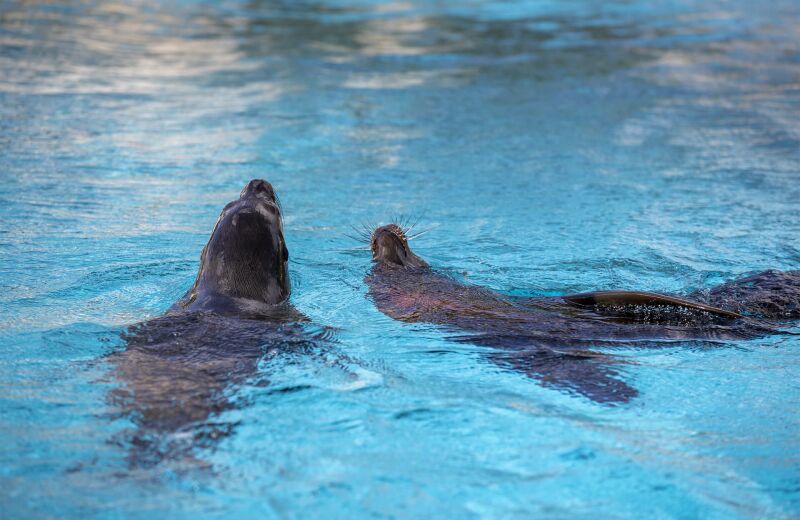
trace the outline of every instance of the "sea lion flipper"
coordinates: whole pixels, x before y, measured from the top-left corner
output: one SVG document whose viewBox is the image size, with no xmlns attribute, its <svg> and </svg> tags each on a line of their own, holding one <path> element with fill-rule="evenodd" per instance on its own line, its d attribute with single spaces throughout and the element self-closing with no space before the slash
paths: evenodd
<svg viewBox="0 0 800 520">
<path fill-rule="evenodd" d="M 743 318 L 741 314 L 709 305 L 677 297 L 648 292 L 634 291 L 596 291 L 564 296 L 563 299 L 571 304 L 596 308 L 611 308 L 615 310 L 619 310 L 630 307 L 658 306 L 692 310 L 732 319 Z"/>
<path fill-rule="evenodd" d="M 617 405 L 629 402 L 638 395 L 638 391 L 622 379 L 612 356 L 596 358 L 579 355 L 568 350 L 562 351 L 546 348 L 539 348 L 512 352 L 497 352 L 490 357 L 497 363 L 540 381 L 546 386 L 556 389 L 582 395 L 595 402 L 610 405 Z"/>
</svg>

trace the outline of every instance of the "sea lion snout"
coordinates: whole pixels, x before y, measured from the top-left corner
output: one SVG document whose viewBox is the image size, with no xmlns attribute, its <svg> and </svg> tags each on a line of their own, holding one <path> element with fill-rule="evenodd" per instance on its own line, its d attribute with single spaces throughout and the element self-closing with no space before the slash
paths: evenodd
<svg viewBox="0 0 800 520">
<path fill-rule="evenodd" d="M 403 265 L 402 259 L 405 255 L 406 246 L 402 230 L 393 224 L 376 228 L 373 233 L 371 239 L 371 249 L 374 260 L 385 262 L 390 264 Z"/>
<path fill-rule="evenodd" d="M 240 214 L 252 212 L 269 221 L 280 226 L 281 210 L 274 189 L 270 183 L 262 179 L 253 179 L 241 190 L 239 201 L 233 201 L 227 208 Z"/>
<path fill-rule="evenodd" d="M 244 187 L 240 195 L 240 198 L 245 198 L 253 196 L 256 196 L 260 198 L 265 198 L 269 201 L 277 203 L 274 189 L 270 183 L 262 179 L 253 179 Z"/>
<path fill-rule="evenodd" d="M 395 224 L 378 227 L 372 234 L 370 247 L 372 252 L 373 260 L 380 263 L 403 267 L 427 267 L 427 263 L 415 255 L 411 250 L 404 232 L 401 227 Z"/>
</svg>

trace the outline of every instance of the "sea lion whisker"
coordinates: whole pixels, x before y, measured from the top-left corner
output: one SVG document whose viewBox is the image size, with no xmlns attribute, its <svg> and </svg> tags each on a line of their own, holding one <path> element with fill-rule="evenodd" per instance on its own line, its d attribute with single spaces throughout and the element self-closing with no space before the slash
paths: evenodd
<svg viewBox="0 0 800 520">
<path fill-rule="evenodd" d="M 402 229 L 402 215 L 393 215 L 390 220 L 390 223 L 394 223 L 394 225 Z"/>
<path fill-rule="evenodd" d="M 368 251 L 372 248 L 368 245 L 363 245 L 365 246 L 360 246 L 348 248 L 335 249 L 332 251 L 337 252 L 355 252 Z"/>
<path fill-rule="evenodd" d="M 351 225 L 349 225 L 350 230 L 353 234 L 349 232 L 344 233 L 345 236 L 358 240 L 360 239 L 356 238 L 361 235 L 361 231 L 356 228 L 355 226 Z"/>
<path fill-rule="evenodd" d="M 367 239 L 371 239 L 373 231 L 375 227 L 375 226 L 362 222 L 361 225 L 362 229 L 362 233 Z"/>
<path fill-rule="evenodd" d="M 410 235 L 412 230 L 420 223 L 421 217 L 417 217 L 413 219 L 409 218 L 405 221 L 401 227 L 403 231 L 406 236 Z"/>
<path fill-rule="evenodd" d="M 405 233 L 410 229 L 411 225 L 412 219 L 411 215 L 407 215 L 403 214 L 397 219 L 395 221 L 400 229 Z"/>
<path fill-rule="evenodd" d="M 350 227 L 358 238 L 355 240 L 366 242 L 370 242 L 372 238 L 373 226 L 363 222 L 358 225 L 359 227 L 350 224 Z"/>
<path fill-rule="evenodd" d="M 362 223 L 361 228 L 351 224 L 349 227 L 356 233 L 360 235 L 363 235 L 364 233 L 364 228 Z"/>
<path fill-rule="evenodd" d="M 406 238 L 408 240 L 412 240 L 417 238 L 428 233 L 433 230 L 438 226 L 433 226 L 433 227 L 423 230 L 419 231 L 416 233 L 412 235 L 407 235 Z"/>
<path fill-rule="evenodd" d="M 404 227 L 404 233 L 407 235 L 411 234 L 410 233 L 415 227 L 419 222 L 419 219 L 417 219 L 411 224 L 406 227 Z"/>
<path fill-rule="evenodd" d="M 344 236 L 348 238 L 357 242 L 363 242 L 363 237 L 359 235 L 354 235 L 346 233 L 344 233 Z"/>
</svg>

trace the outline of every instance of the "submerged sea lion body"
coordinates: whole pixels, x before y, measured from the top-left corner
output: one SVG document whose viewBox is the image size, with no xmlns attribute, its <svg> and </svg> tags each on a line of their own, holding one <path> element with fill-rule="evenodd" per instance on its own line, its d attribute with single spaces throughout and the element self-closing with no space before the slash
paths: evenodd
<svg viewBox="0 0 800 520">
<path fill-rule="evenodd" d="M 638 291 L 602 291 L 557 297 L 517 298 L 481 287 L 464 284 L 431 268 L 411 250 L 401 229 L 394 224 L 376 229 L 370 242 L 375 265 L 365 279 L 371 297 L 380 311 L 397 320 L 437 324 L 461 333 L 456 339 L 495 348 L 491 359 L 544 381 L 548 385 L 575 391 L 599 402 L 626 402 L 636 395 L 637 391 L 621 380 L 609 357 L 587 351 L 592 347 L 622 345 L 652 345 L 678 341 L 716 341 L 746 339 L 776 332 L 775 327 L 764 319 L 800 318 L 800 271 L 787 273 L 771 271 L 685 298 Z M 770 307 L 764 302 L 784 302 Z M 739 304 L 730 304 L 734 298 Z"/>
<path fill-rule="evenodd" d="M 110 374 L 117 385 L 109 394 L 109 400 L 119 415 L 128 419 L 133 425 L 116 436 L 116 442 L 128 448 L 128 461 L 131 467 L 146 467 L 165 462 L 193 466 L 207 466 L 206 462 L 197 458 L 197 450 L 210 448 L 233 433 L 239 420 L 236 416 L 226 417 L 223 412 L 246 407 L 248 402 L 238 397 L 241 386 L 268 386 L 273 375 L 262 365 L 265 359 L 273 359 L 280 363 L 280 358 L 326 356 L 330 346 L 328 330 L 287 319 L 254 319 L 210 312 L 187 312 L 166 315 L 130 327 L 124 335 L 125 349 L 111 354 L 107 359 L 111 368 Z"/>
</svg>

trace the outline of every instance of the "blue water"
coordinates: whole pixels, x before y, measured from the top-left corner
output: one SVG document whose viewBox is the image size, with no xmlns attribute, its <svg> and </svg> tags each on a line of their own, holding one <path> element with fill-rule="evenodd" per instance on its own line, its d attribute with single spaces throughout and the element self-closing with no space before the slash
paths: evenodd
<svg viewBox="0 0 800 520">
<path fill-rule="evenodd" d="M 348 237 L 353 227 L 411 215 L 428 233 L 414 241 L 415 250 L 436 267 L 453 269 L 470 282 L 514 294 L 545 295 L 609 288 L 682 292 L 767 268 L 800 269 L 800 4 L 795 0 L 746 0 L 375 2 L 364 0 L 275 2 L 3 2 L 0 14 L 0 517 L 363 517 L 792 518 L 800 513 L 800 339 L 782 335 L 720 345 L 617 349 L 623 379 L 640 392 L 629 404 L 607 407 L 492 364 L 485 348 L 449 341 L 449 333 L 434 326 L 401 324 L 380 313 L 365 296 L 369 254 Z M 235 384 L 227 390 L 236 406 L 208 419 L 233 429 L 230 435 L 154 466 L 131 464 L 129 435 L 136 418 L 121 412 L 110 397 L 121 386 L 105 356 L 124 347 L 124 327 L 162 314 L 193 283 L 201 250 L 223 205 L 254 176 L 269 179 L 282 199 L 296 306 L 319 326 L 333 327 L 330 356 L 276 356 L 261 363 L 270 385 Z M 268 391 L 303 384 L 301 392 Z"/>
</svg>

